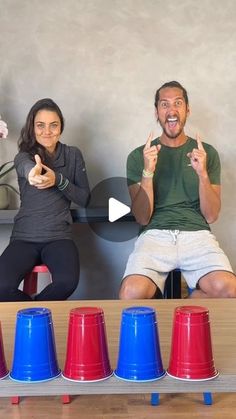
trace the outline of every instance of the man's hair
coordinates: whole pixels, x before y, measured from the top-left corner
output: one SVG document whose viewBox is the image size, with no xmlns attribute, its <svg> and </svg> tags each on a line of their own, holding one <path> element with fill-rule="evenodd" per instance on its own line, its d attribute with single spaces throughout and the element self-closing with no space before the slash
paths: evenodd
<svg viewBox="0 0 236 419">
<path fill-rule="evenodd" d="M 155 102 L 154 104 L 157 109 L 157 107 L 158 103 L 160 94 L 160 90 L 164 88 L 178 88 L 182 90 L 184 99 L 185 99 L 186 105 L 186 106 L 189 104 L 188 95 L 186 90 L 179 82 L 175 81 L 165 82 L 156 92 L 155 97 Z"/>
</svg>

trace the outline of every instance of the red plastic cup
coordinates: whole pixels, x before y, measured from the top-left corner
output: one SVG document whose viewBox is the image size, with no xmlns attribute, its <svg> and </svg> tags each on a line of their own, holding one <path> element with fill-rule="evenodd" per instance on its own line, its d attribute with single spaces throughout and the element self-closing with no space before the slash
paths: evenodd
<svg viewBox="0 0 236 419">
<path fill-rule="evenodd" d="M 1 323 L 0 324 L 0 379 L 2 379 L 8 376 L 9 371 L 8 370 L 6 364 L 4 351 L 3 340 L 2 336 Z"/>
<path fill-rule="evenodd" d="M 81 307 L 70 310 L 67 344 L 67 350 L 64 370 L 62 374 L 64 378 L 75 381 L 81 381 L 83 382 L 104 380 L 112 375 L 108 353 L 105 323 L 103 310 L 101 308 L 93 307 Z"/>
<path fill-rule="evenodd" d="M 169 365 L 167 373 L 174 378 L 186 380 L 209 380 L 214 378 L 218 375 L 218 371 L 215 368 L 212 349 L 209 315 L 209 312 L 207 308 L 199 306 L 182 306 L 175 309 L 172 333 L 172 342 Z"/>
</svg>

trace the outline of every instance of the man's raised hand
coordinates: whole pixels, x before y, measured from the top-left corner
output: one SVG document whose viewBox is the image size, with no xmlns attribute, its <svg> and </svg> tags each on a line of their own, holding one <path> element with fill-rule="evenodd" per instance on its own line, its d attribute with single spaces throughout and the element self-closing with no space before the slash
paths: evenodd
<svg viewBox="0 0 236 419">
<path fill-rule="evenodd" d="M 149 135 L 146 143 L 143 150 L 144 164 L 144 170 L 149 173 L 154 173 L 156 167 L 158 156 L 158 154 L 161 148 L 161 145 L 151 145 L 151 143 L 153 139 L 153 133 L 152 131 Z"/>
<path fill-rule="evenodd" d="M 200 137 L 198 133 L 196 136 L 197 146 L 197 148 L 195 148 L 189 153 L 187 155 L 190 159 L 191 165 L 198 175 L 200 175 L 204 174 L 205 171 L 206 173 L 206 160 L 207 156 Z"/>
</svg>

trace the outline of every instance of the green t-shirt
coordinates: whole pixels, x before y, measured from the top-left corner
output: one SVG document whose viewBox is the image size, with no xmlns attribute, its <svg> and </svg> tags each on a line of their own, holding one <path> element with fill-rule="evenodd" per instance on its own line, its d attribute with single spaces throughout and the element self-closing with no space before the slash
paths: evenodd
<svg viewBox="0 0 236 419">
<path fill-rule="evenodd" d="M 153 179 L 154 185 L 154 210 L 149 224 L 142 229 L 163 229 L 191 231 L 202 230 L 210 230 L 209 225 L 201 213 L 200 209 L 199 192 L 199 181 L 198 176 L 193 168 L 189 165 L 190 161 L 186 154 L 197 147 L 197 141 L 189 137 L 184 145 L 177 147 L 170 147 L 162 145 L 158 157 L 158 161 Z M 129 186 L 135 183 L 141 182 L 143 167 L 144 169 L 143 152 L 144 145 L 137 148 L 129 154 L 127 161 L 127 177 Z M 207 155 L 207 171 L 211 184 L 220 184 L 220 160 L 217 152 L 214 147 L 206 143 L 202 143 Z M 159 138 L 152 141 L 152 145 L 160 144 Z"/>
</svg>

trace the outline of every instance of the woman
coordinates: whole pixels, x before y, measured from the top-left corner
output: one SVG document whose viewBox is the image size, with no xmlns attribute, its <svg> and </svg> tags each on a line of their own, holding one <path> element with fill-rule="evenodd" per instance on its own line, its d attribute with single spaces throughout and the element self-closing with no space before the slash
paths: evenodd
<svg viewBox="0 0 236 419">
<path fill-rule="evenodd" d="M 71 201 L 81 206 L 86 206 L 89 198 L 89 188 L 83 156 L 78 148 L 65 145 L 59 141 L 64 128 L 64 118 L 58 105 L 50 99 L 42 99 L 34 104 L 28 115 L 19 140 L 19 152 L 16 156 L 14 162 L 17 173 L 21 199 L 20 210 L 15 218 L 10 243 L 0 258 L 0 301 L 23 301 L 32 299 L 17 288 L 27 272 L 30 272 L 35 265 L 46 264 L 52 275 L 52 282 L 33 299 L 40 300 L 63 300 L 68 298 L 77 287 L 79 279 L 79 261 L 78 252 L 71 236 L 71 220 L 70 207 Z"/>
</svg>

